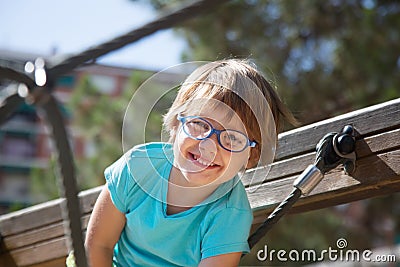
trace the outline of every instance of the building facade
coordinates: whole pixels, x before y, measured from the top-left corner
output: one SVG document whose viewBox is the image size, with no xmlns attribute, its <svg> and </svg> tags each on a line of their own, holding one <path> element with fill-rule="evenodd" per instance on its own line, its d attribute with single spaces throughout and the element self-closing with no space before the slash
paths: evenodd
<svg viewBox="0 0 400 267">
<path fill-rule="evenodd" d="M 31 205 L 34 198 L 30 190 L 31 184 L 30 178 L 32 170 L 50 168 L 50 159 L 54 148 L 43 112 L 38 108 L 25 103 L 18 108 L 0 127 L 0 214 Z M 70 73 L 59 78 L 56 83 L 54 93 L 64 117 L 65 123 L 70 136 L 70 141 L 75 157 L 83 157 L 92 150 L 90 142 L 80 135 L 78 130 L 70 126 L 73 118 L 73 111 L 66 108 L 66 104 L 69 100 L 73 91 L 82 79 L 87 79 L 96 87 L 100 94 L 108 96 L 110 100 L 121 95 L 128 86 L 130 79 L 135 72 L 146 72 L 148 76 L 156 71 L 150 71 L 94 64 L 78 68 Z M 40 55 L 36 55 L 6 51 L 0 51 L 0 65 L 22 72 L 27 61 L 34 61 Z M 171 86 L 182 80 L 183 75 L 170 73 L 156 76 L 160 83 L 169 83 Z M 0 103 L 9 93 L 11 81 L 0 81 Z"/>
</svg>

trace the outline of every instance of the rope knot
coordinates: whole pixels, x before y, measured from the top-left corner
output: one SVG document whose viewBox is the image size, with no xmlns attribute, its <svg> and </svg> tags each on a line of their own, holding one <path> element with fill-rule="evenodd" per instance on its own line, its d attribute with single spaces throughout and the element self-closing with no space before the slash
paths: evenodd
<svg viewBox="0 0 400 267">
<path fill-rule="evenodd" d="M 343 164 L 346 174 L 352 174 L 355 170 L 355 162 L 356 158 L 355 149 L 355 142 L 354 129 L 351 125 L 346 125 L 340 133 L 332 132 L 327 134 L 320 140 L 316 146 L 317 156 L 316 154 L 315 164 L 322 173 L 325 173 L 337 167 L 338 165 Z"/>
</svg>

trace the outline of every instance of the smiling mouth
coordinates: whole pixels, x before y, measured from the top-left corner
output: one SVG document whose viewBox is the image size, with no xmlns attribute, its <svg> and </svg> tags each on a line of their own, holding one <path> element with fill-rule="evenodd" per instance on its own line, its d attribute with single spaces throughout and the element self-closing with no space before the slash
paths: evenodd
<svg viewBox="0 0 400 267">
<path fill-rule="evenodd" d="M 212 162 L 204 159 L 197 155 L 190 153 L 189 153 L 191 160 L 200 165 L 207 168 L 214 167 L 218 167 L 219 165 Z"/>
</svg>

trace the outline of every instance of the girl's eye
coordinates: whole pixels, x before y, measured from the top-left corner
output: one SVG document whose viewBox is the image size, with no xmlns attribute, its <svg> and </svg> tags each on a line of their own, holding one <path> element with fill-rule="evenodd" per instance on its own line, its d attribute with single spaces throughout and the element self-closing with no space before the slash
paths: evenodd
<svg viewBox="0 0 400 267">
<path fill-rule="evenodd" d="M 228 139 L 231 141 L 237 141 L 237 138 L 233 135 L 228 135 Z"/>
<path fill-rule="evenodd" d="M 232 145 L 237 146 L 242 145 L 245 141 L 245 136 L 239 133 L 235 132 L 231 132 L 228 130 L 227 132 L 226 130 L 224 137 L 223 135 L 224 142 L 229 143 Z"/>
<path fill-rule="evenodd" d="M 197 129 L 201 129 L 205 131 L 209 131 L 210 127 L 207 123 L 201 120 L 193 120 L 188 122 L 191 128 L 192 127 L 193 127 Z"/>
</svg>

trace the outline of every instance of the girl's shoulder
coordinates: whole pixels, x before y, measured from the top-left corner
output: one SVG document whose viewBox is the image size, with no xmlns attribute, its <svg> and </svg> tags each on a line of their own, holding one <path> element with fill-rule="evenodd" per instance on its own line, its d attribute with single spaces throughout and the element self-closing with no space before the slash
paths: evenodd
<svg viewBox="0 0 400 267">
<path fill-rule="evenodd" d="M 172 145 L 171 143 L 159 142 L 152 142 L 148 143 L 137 145 L 133 147 L 127 152 L 124 155 L 126 159 L 137 158 L 166 158 L 170 157 L 172 150 Z"/>
</svg>

